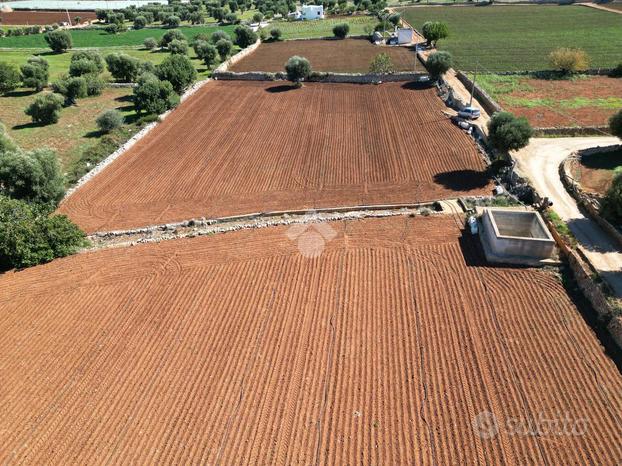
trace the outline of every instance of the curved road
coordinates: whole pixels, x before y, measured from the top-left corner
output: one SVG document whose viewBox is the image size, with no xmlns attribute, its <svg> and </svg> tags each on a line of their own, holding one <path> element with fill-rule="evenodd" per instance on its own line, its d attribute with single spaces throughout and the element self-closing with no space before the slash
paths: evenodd
<svg viewBox="0 0 622 466">
<path fill-rule="evenodd" d="M 614 137 L 577 137 L 573 138 L 533 138 L 527 147 L 513 154 L 517 162 L 517 170 L 524 176 L 528 177 L 537 191 L 543 196 L 547 196 L 553 203 L 553 208 L 566 223 L 579 242 L 579 246 L 602 277 L 614 290 L 618 297 L 622 297 L 622 253 L 615 242 L 600 228 L 598 224 L 587 217 L 580 211 L 575 201 L 562 184 L 559 174 L 559 164 L 574 151 L 592 147 L 619 144 L 620 140 Z"/>
</svg>

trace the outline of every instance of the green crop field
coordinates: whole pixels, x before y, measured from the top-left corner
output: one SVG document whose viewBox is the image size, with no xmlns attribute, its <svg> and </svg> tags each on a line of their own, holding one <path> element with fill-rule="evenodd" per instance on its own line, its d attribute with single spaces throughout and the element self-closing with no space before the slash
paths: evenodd
<svg viewBox="0 0 622 466">
<path fill-rule="evenodd" d="M 333 27 L 338 24 L 344 23 L 348 23 L 350 27 L 349 35 L 362 35 L 366 34 L 366 28 L 372 29 L 377 20 L 370 16 L 345 16 L 343 17 L 334 17 L 322 20 L 310 21 L 292 21 L 288 22 L 284 21 L 279 22 L 275 21 L 266 28 L 269 32 L 273 28 L 279 28 L 283 33 L 283 39 L 295 39 L 312 38 L 329 37 L 333 36 Z"/>
<path fill-rule="evenodd" d="M 556 6 L 531 5 L 527 6 L 424 7 L 404 8 L 400 10 L 408 22 L 419 30 L 425 21 L 439 20 L 448 23 L 450 37 L 439 42 L 439 48 L 453 53 L 456 69 L 473 70 L 479 61 L 481 68 L 490 71 L 542 70 L 549 69 L 548 54 L 557 47 L 580 47 L 588 53 L 593 68 L 614 66 L 622 61 L 622 15 L 580 6 Z"/>
<path fill-rule="evenodd" d="M 126 32 L 115 34 L 109 34 L 102 29 L 96 28 L 90 29 L 72 30 L 73 48 L 121 47 L 136 46 L 140 46 L 146 38 L 151 37 L 159 39 L 166 33 L 167 29 L 161 28 L 147 28 L 139 30 L 130 30 Z M 36 35 L 4 37 L 0 38 L 0 49 L 5 48 L 22 48 L 39 49 L 48 47 L 43 34 L 34 34 Z M 234 26 L 228 26 L 210 26 L 180 27 L 179 29 L 190 39 L 200 33 L 205 33 L 210 34 L 219 29 L 223 30 L 233 36 Z M 0 60 L 4 52 L 0 51 Z"/>
</svg>

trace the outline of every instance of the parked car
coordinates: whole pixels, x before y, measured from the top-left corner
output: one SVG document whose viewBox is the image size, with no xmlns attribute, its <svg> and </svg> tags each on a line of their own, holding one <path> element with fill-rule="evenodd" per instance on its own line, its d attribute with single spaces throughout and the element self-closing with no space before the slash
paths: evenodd
<svg viewBox="0 0 622 466">
<path fill-rule="evenodd" d="M 466 119 L 475 119 L 479 118 L 480 114 L 480 110 L 478 108 L 472 107 L 465 107 L 464 109 L 458 112 L 458 116 L 459 116 Z"/>
</svg>

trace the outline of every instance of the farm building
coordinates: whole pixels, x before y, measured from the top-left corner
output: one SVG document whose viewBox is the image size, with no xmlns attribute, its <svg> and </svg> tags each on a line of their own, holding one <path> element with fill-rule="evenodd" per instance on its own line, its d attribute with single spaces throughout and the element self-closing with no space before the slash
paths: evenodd
<svg viewBox="0 0 622 466">
<path fill-rule="evenodd" d="M 301 9 L 297 11 L 293 14 L 296 20 L 309 20 L 324 19 L 323 5 L 303 5 Z"/>
</svg>

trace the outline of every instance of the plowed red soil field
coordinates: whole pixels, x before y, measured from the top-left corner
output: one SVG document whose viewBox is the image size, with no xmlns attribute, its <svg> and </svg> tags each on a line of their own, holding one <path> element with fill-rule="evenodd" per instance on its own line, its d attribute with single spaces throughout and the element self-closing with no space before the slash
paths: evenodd
<svg viewBox="0 0 622 466">
<path fill-rule="evenodd" d="M 14 11 L 12 12 L 0 12 L 0 24 L 5 25 L 49 25 L 57 23 L 68 22 L 67 12 L 63 11 Z M 83 22 L 96 19 L 95 11 L 70 11 L 69 14 L 72 24 L 76 17 L 80 17 Z"/>
<path fill-rule="evenodd" d="M 0 405 L 0 458 L 3 463 L 54 464 L 131 463 L 162 464 L 618 464 L 622 459 L 622 377 L 555 277 L 539 270 L 486 267 L 474 239 L 462 235 L 453 218 L 396 218 L 330 223 L 336 234 L 319 257 L 310 260 L 301 255 L 284 226 L 82 254 L 0 277 Z M 493 413 L 497 423 L 473 423 L 481 412 Z M 566 422 L 555 427 L 546 420 Z"/>
<path fill-rule="evenodd" d="M 315 71 L 325 71 L 355 73 L 365 73 L 369 72 L 370 63 L 375 56 L 381 53 L 388 53 L 396 71 L 414 71 L 416 56 L 413 50 L 405 47 L 379 47 L 364 39 L 347 39 L 343 40 L 319 39 L 317 40 L 299 40 L 262 43 L 257 50 L 234 65 L 229 70 L 238 72 L 247 71 L 262 71 L 271 72 L 284 71 L 284 65 L 291 56 L 297 55 L 307 57 Z M 419 71 L 423 70 L 422 64 L 417 63 Z"/>
<path fill-rule="evenodd" d="M 199 217 L 214 217 L 274 210 L 428 201 L 465 195 L 488 194 L 491 188 L 484 174 L 485 164 L 470 138 L 450 122 L 442 112 L 444 108 L 434 89 L 416 90 L 403 88 L 401 83 L 389 83 L 377 86 L 345 84 L 308 84 L 300 90 L 290 90 L 288 85 L 260 82 L 212 82 L 205 86 L 145 138 L 66 200 L 59 208 L 88 232 L 129 228 Z"/>
</svg>

